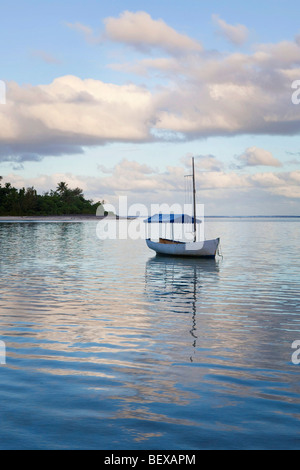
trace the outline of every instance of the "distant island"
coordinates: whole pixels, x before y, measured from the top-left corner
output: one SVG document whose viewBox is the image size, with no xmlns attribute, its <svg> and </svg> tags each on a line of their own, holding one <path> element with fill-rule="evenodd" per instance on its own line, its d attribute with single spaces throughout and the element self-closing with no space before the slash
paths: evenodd
<svg viewBox="0 0 300 470">
<path fill-rule="evenodd" d="M 57 186 L 56 190 L 51 190 L 42 195 L 38 194 L 34 187 L 24 188 L 18 190 L 9 183 L 1 184 L 2 177 L 0 175 L 0 216 L 53 216 L 76 215 L 95 215 L 98 208 L 104 204 L 104 201 L 95 203 L 91 200 L 85 199 L 82 189 L 78 188 L 70 189 L 66 182 L 60 182 Z M 103 208 L 103 215 L 107 214 Z"/>
</svg>

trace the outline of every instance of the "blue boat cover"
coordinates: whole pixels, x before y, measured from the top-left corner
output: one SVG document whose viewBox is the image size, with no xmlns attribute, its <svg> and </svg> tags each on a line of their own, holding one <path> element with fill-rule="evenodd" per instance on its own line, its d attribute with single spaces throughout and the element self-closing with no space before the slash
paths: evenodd
<svg viewBox="0 0 300 470">
<path fill-rule="evenodd" d="M 193 224 L 194 222 L 194 217 L 192 217 L 186 214 L 156 214 L 144 220 L 144 223 L 168 223 Z M 198 219 L 196 219 L 196 220 L 197 225 L 202 223 L 202 221 Z"/>
</svg>

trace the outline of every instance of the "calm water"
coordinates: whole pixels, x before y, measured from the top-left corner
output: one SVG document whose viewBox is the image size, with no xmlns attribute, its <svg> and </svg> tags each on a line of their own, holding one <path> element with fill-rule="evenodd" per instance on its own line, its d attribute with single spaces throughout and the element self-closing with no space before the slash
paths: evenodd
<svg viewBox="0 0 300 470">
<path fill-rule="evenodd" d="M 292 343 L 300 338 L 300 219 L 237 220 L 217 219 L 206 222 L 207 236 L 221 236 L 223 259 L 198 262 L 155 257 L 142 241 L 101 241 L 96 236 L 96 222 L 62 223 L 0 223 L 0 257 L 0 340 L 5 342 L 7 350 L 6 365 L 0 365 L 0 449 L 9 449 L 209 449 L 280 448 L 293 449 L 300 448 L 300 367 L 292 363 Z"/>
</svg>

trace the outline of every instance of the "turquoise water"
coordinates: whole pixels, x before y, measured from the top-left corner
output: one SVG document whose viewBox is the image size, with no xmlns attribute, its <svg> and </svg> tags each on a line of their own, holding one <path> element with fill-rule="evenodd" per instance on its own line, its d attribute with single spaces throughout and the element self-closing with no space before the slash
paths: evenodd
<svg viewBox="0 0 300 470">
<path fill-rule="evenodd" d="M 96 236 L 96 222 L 60 223 L 0 223 L 1 258 L 0 338 L 6 344 L 6 364 L 0 365 L 0 449 L 7 449 L 246 449 L 297 449 L 300 443 L 300 366 L 292 362 L 292 343 L 300 338 L 300 219 L 207 219 L 206 228 L 208 237 L 221 236 L 223 259 L 198 261 L 156 258 L 142 240 L 99 240 Z"/>
</svg>

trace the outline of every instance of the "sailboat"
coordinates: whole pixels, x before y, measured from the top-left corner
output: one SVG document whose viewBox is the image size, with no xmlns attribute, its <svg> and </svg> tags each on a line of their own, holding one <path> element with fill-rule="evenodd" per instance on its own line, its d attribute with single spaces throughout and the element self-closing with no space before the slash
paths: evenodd
<svg viewBox="0 0 300 470">
<path fill-rule="evenodd" d="M 169 239 L 160 237 L 158 241 L 155 241 L 150 238 L 146 238 L 147 246 L 158 254 L 163 255 L 199 258 L 215 258 L 217 254 L 220 243 L 220 238 L 200 241 L 197 240 L 197 224 L 201 223 L 201 220 L 197 219 L 196 208 L 196 192 L 194 156 L 192 160 L 193 197 L 193 215 L 192 217 L 186 214 L 157 214 L 148 218 L 144 222 L 148 224 L 156 223 L 163 224 L 171 224 L 173 233 L 174 235 L 174 228 L 173 224 L 192 224 L 193 228 L 193 241 L 179 241 L 174 239 L 174 237 Z"/>
</svg>

